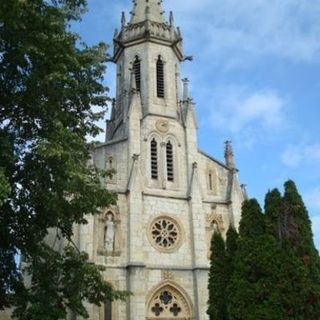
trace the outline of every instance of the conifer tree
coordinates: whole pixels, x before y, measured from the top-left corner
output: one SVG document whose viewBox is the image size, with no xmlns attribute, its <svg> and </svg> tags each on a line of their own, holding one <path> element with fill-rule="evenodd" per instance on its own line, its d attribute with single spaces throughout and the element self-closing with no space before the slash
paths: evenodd
<svg viewBox="0 0 320 320">
<path fill-rule="evenodd" d="M 279 300 L 278 302 L 281 307 L 283 319 L 305 319 L 303 315 L 303 310 L 301 302 L 305 294 L 305 282 L 304 269 L 302 264 L 295 254 L 287 239 L 287 228 L 286 224 L 287 218 L 284 213 L 283 199 L 280 193 L 277 189 L 268 192 L 265 198 L 266 229 L 268 234 L 276 241 L 279 252 L 278 258 L 280 262 L 279 267 L 275 272 L 274 283 L 274 287 L 279 293 Z"/>
<path fill-rule="evenodd" d="M 283 237 L 283 218 L 281 214 L 282 208 L 282 203 L 283 203 L 281 194 L 278 189 L 273 189 L 275 190 L 270 191 L 266 194 L 265 201 L 265 207 L 266 229 L 266 233 L 274 237 L 277 241 L 281 242 Z"/>
<path fill-rule="evenodd" d="M 226 251 L 227 263 L 226 267 L 228 271 L 227 274 L 228 278 L 228 282 L 229 282 L 231 277 L 234 270 L 234 262 L 238 247 L 238 242 L 239 236 L 234 226 L 230 225 L 227 232 L 226 237 Z"/>
<path fill-rule="evenodd" d="M 227 309 L 226 305 L 227 299 L 226 295 L 227 277 L 226 265 L 227 263 L 225 245 L 224 241 L 220 232 L 214 232 L 211 242 L 211 252 L 210 263 L 209 282 L 208 287 L 209 293 L 209 297 L 207 314 L 209 315 L 210 320 L 228 320 Z"/>
<path fill-rule="evenodd" d="M 274 289 L 274 276 L 278 266 L 278 256 L 276 242 L 269 236 L 265 232 L 266 227 L 262 211 L 257 201 L 253 199 L 244 202 L 242 210 L 242 218 L 240 222 L 238 248 L 235 259 L 234 270 L 228 288 L 228 309 L 231 320 L 253 320 L 262 319 L 275 320 L 284 319 L 281 314 L 281 309 L 279 305 L 279 291 Z"/>
<path fill-rule="evenodd" d="M 298 259 L 297 264 L 300 264 L 298 281 L 300 279 L 300 292 L 304 295 L 301 299 L 300 303 L 302 310 L 303 319 L 320 319 L 320 262 L 318 252 L 314 244 L 311 226 L 311 222 L 309 218 L 307 210 L 294 182 L 290 180 L 284 184 L 285 190 L 283 200 L 283 211 L 284 229 L 286 237 L 285 249 L 284 255 L 289 251 L 291 251 L 291 255 Z"/>
</svg>

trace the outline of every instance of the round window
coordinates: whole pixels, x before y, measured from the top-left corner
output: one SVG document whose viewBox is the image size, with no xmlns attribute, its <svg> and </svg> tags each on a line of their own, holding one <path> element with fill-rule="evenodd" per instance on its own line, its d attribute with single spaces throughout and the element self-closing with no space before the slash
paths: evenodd
<svg viewBox="0 0 320 320">
<path fill-rule="evenodd" d="M 169 217 L 162 217 L 155 218 L 151 224 L 151 228 L 149 238 L 153 246 L 157 249 L 161 251 L 169 252 L 175 250 L 180 243 L 181 237 L 181 231 L 179 226 L 177 222 L 173 219 Z"/>
</svg>

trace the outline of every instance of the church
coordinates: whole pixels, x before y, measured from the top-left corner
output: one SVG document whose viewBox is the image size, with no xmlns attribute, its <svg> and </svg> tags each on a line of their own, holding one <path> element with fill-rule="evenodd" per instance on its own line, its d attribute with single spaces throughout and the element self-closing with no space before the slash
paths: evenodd
<svg viewBox="0 0 320 320">
<path fill-rule="evenodd" d="M 116 96 L 112 103 L 111 118 L 107 121 L 106 140 L 96 147 L 92 158 L 98 168 L 114 170 L 114 175 L 102 181 L 106 188 L 118 193 L 117 205 L 103 209 L 101 215 L 88 218 L 88 224 L 76 227 L 75 237 L 80 249 L 88 253 L 92 261 L 106 267 L 104 277 L 115 289 L 131 291 L 133 295 L 126 301 L 107 301 L 103 307 L 87 305 L 91 320 L 192 320 L 206 320 L 208 294 L 207 290 L 211 235 L 218 230 L 225 236 L 229 224 L 238 225 L 241 213 L 241 205 L 245 197 L 245 191 L 238 181 L 238 172 L 234 164 L 231 143 L 226 141 L 225 159 L 223 163 L 199 149 L 197 141 L 197 123 L 194 104 L 189 94 L 188 79 L 181 79 L 180 66 L 188 57 L 184 56 L 181 30 L 175 27 L 172 11 L 167 22 L 159 0 L 134 0 L 130 20 L 126 21 L 125 13 L 121 19 L 121 29 L 115 31 L 113 61 L 116 65 Z"/>
</svg>

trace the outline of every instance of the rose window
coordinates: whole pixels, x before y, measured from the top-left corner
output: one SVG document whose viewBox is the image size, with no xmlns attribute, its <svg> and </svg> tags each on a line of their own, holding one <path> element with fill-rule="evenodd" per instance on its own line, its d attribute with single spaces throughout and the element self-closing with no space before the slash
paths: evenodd
<svg viewBox="0 0 320 320">
<path fill-rule="evenodd" d="M 158 249 L 168 251 L 175 248 L 178 244 L 180 240 L 180 236 L 181 232 L 180 232 L 178 224 L 172 219 L 168 217 L 162 217 L 157 219 L 152 223 L 151 228 L 151 240 L 154 246 Z"/>
</svg>

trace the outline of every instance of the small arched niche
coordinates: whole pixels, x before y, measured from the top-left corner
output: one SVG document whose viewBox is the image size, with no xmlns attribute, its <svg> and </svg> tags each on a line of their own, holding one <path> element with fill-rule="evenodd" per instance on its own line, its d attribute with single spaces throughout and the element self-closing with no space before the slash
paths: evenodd
<svg viewBox="0 0 320 320">
<path fill-rule="evenodd" d="M 121 221 L 119 212 L 117 207 L 114 206 L 113 208 L 109 208 L 104 211 L 101 215 L 98 221 L 98 236 L 99 240 L 98 247 L 98 254 L 108 256 L 119 256 L 121 253 L 121 248 L 122 244 L 121 237 Z"/>
</svg>

